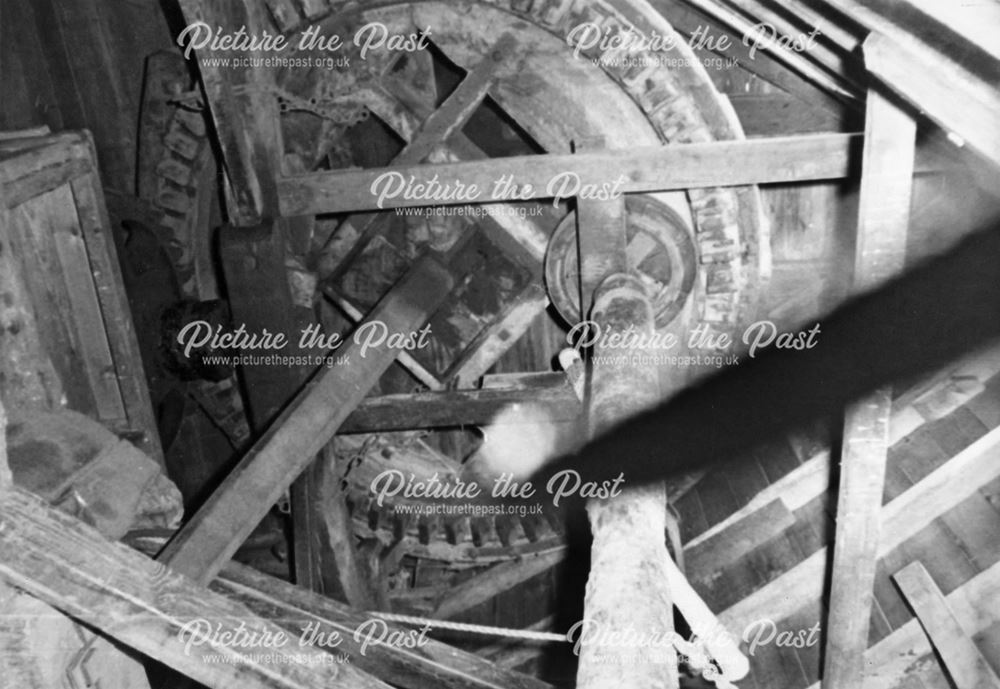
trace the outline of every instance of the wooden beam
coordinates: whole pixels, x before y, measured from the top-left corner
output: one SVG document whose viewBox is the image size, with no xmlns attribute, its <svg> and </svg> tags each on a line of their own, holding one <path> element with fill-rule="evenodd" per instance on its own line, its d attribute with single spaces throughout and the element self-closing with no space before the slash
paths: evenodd
<svg viewBox="0 0 1000 689">
<path fill-rule="evenodd" d="M 941 686 L 946 680 L 939 670 L 934 650 L 918 619 L 912 619 L 870 648 L 865 655 L 866 674 L 861 689 L 899 689 L 916 686 Z M 996 563 L 947 595 L 946 602 L 965 631 L 974 636 L 985 631 L 997 622 L 995 614 L 984 614 L 983 602 L 1000 600 L 1000 563 Z M 807 689 L 819 689 L 818 681 Z"/>
<path fill-rule="evenodd" d="M 336 455 L 332 444 L 328 444 L 304 476 L 308 476 L 313 485 L 308 494 L 311 499 L 303 508 L 308 510 L 315 527 L 309 534 L 310 538 L 322 543 L 319 562 L 322 566 L 318 574 L 323 588 L 313 588 L 327 594 L 340 596 L 356 609 L 365 610 L 382 609 L 379 598 L 379 582 L 361 557 L 357 546 L 351 514 L 346 501 L 346 497 L 336 465 Z"/>
<path fill-rule="evenodd" d="M 160 557 L 166 564 L 199 581 L 207 582 L 217 573 L 283 492 L 333 436 L 343 421 L 397 356 L 399 351 L 383 344 L 367 351 L 364 338 L 351 337 L 340 351 L 351 363 L 320 372 L 294 399 L 199 510 L 167 545 Z M 429 256 L 419 260 L 373 310 L 365 323 L 382 323 L 387 333 L 408 335 L 417 330 L 443 301 L 453 287 L 453 279 L 447 268 Z"/>
<path fill-rule="evenodd" d="M 555 421 L 569 421 L 577 418 L 582 410 L 579 402 L 562 373 L 546 375 L 540 384 L 511 389 L 497 388 L 470 390 L 455 390 L 389 395 L 367 398 L 360 403 L 345 421 L 339 433 L 361 433 L 489 424 L 502 410 L 512 405 L 529 404 L 544 407 Z"/>
<path fill-rule="evenodd" d="M 31 493 L 15 488 L 6 491 L 0 505 L 0 577 L 109 637 L 214 689 L 266 688 L 309 689 L 323 685 L 362 689 L 387 689 L 387 685 L 349 665 L 332 665 L 318 649 L 300 646 L 283 629 L 254 615 L 248 608 L 202 587 L 125 546 L 107 541 L 97 531 L 74 518 L 52 508 Z M 245 646 L 238 645 L 236 638 L 247 639 L 253 633 L 262 642 Z M 280 632 L 288 641 L 284 644 L 262 640 L 278 638 Z"/>
<path fill-rule="evenodd" d="M 733 524 L 727 529 L 718 533 L 714 537 L 684 548 L 684 558 L 686 574 L 692 580 L 706 579 L 725 566 L 734 562 L 758 546 L 777 536 L 795 524 L 795 518 L 782 499 L 778 498 Z"/>
<path fill-rule="evenodd" d="M 620 196 L 616 199 L 606 200 L 578 198 L 576 216 L 577 230 L 578 272 L 580 296 L 579 300 L 581 317 L 585 320 L 590 312 L 596 291 L 605 278 L 611 275 L 628 273 L 626 229 L 626 215 L 624 197 Z M 606 149 L 604 137 L 590 137 L 577 143 L 576 153 L 599 152 Z"/>
<path fill-rule="evenodd" d="M 979 353 L 932 375 L 929 380 L 921 380 L 913 388 L 894 399 L 889 424 L 891 446 L 932 420 L 919 411 L 917 404 L 920 400 L 937 397 L 947 399 L 947 406 L 937 409 L 934 418 L 940 418 L 961 406 L 983 390 L 983 384 L 1000 371 L 1000 348 L 995 347 Z M 778 499 L 786 503 L 789 510 L 794 512 L 829 490 L 831 467 L 829 451 L 824 449 L 775 483 L 770 485 L 759 493 L 745 506 L 685 544 L 686 548 L 694 547 L 730 528 L 736 523 Z"/>
<path fill-rule="evenodd" d="M 13 486 L 13 479 L 7 455 L 7 443 L 6 439 L 7 419 L 5 410 L 2 399 L 0 399 L 0 496 L 8 489 Z M 5 221 L 6 210 L 0 206 L 0 222 Z"/>
<path fill-rule="evenodd" d="M 635 193 L 709 187 L 841 178 L 848 177 L 851 147 L 859 144 L 859 134 L 826 134 L 790 137 L 650 146 L 630 149 L 572 154 L 515 156 L 478 161 L 364 170 L 321 172 L 285 177 L 278 181 L 282 216 L 372 210 L 385 208 L 482 203 L 503 199 L 492 197 L 499 178 L 508 176 L 519 189 L 519 200 L 542 199 L 576 195 L 571 174 L 577 174 L 582 185 L 598 185 L 594 191 Z M 416 193 L 419 184 L 425 193 Z M 570 176 L 566 187 L 560 184 Z"/>
<path fill-rule="evenodd" d="M 783 47 L 775 40 L 767 40 L 765 36 L 760 44 L 773 58 L 818 87 L 833 94 L 852 99 L 851 83 L 844 80 L 842 70 L 836 61 L 820 66 L 816 64 L 811 55 L 802 54 Z M 756 34 L 753 23 L 725 7 L 714 3 L 709 0 L 682 0 L 687 4 L 695 8 L 705 15 L 725 25 L 742 37 L 752 37 Z M 837 79 L 823 68 L 837 74 Z"/>
<path fill-rule="evenodd" d="M 783 93 L 768 93 L 766 94 L 728 94 L 729 100 L 736 112 L 745 133 L 748 137 L 781 136 L 827 132 L 843 132 L 847 123 L 846 110 L 837 112 L 816 108 L 795 96 Z"/>
<path fill-rule="evenodd" d="M 426 114 L 420 127 L 392 161 L 395 166 L 418 165 L 462 128 L 484 99 L 495 82 L 497 65 L 513 50 L 514 42 L 512 34 L 505 33 L 499 39 L 488 56 L 473 67 L 436 110 Z M 364 219 L 352 215 L 341 221 L 357 226 L 357 239 L 352 247 L 345 253 L 340 265 L 344 267 L 350 265 L 358 254 L 376 234 L 385 221 L 385 216 L 371 215 Z M 332 277 L 338 277 L 340 269 Z"/>
<path fill-rule="evenodd" d="M 751 59 L 749 46 L 743 45 L 740 32 L 732 32 L 723 25 L 674 0 L 653 0 L 652 4 L 669 22 L 679 32 L 686 37 L 693 50 L 700 56 L 706 52 L 732 61 L 741 68 L 824 112 L 840 114 L 846 110 L 848 101 L 841 96 L 836 98 L 829 92 L 788 69 L 769 53 L 758 51 Z M 712 36 L 725 36 L 729 39 L 724 50 L 713 44 L 711 51 L 707 50 L 708 37 L 703 37 L 707 31 Z M 697 31 L 699 36 L 691 39 Z"/>
<path fill-rule="evenodd" d="M 217 66 L 211 58 L 225 58 L 227 54 L 216 55 L 209 49 L 196 51 L 202 84 L 223 156 L 227 185 L 228 210 L 232 224 L 239 226 L 255 226 L 267 217 L 275 217 L 277 209 L 275 178 L 280 170 L 280 153 L 279 116 L 276 98 L 268 89 L 273 83 L 273 70 L 262 67 Z M 269 24 L 265 6 L 252 0 L 178 0 L 187 25 L 203 22 L 213 29 L 221 26 L 223 30 L 234 31 L 242 26 L 250 36 L 262 36 Z M 183 47 L 187 48 L 194 37 L 189 35 Z"/>
<path fill-rule="evenodd" d="M 995 429 L 974 443 L 882 508 L 878 557 L 882 556 L 918 533 L 934 520 L 977 492 L 980 487 L 1000 476 L 1000 429 Z M 790 616 L 803 607 L 822 599 L 829 551 L 824 547 L 796 566 L 721 613 L 719 617 L 728 629 L 741 633 L 748 623 L 762 616 L 777 620 Z"/>
<path fill-rule="evenodd" d="M 859 685 L 862 679 L 878 553 L 882 500 L 889 441 L 888 427 L 891 410 L 891 387 L 884 387 L 848 408 L 844 427 L 830 601 L 823 678 L 824 687 L 834 688 Z M 863 293 L 877 288 L 904 267 L 911 200 L 916 136 L 916 121 L 876 91 L 868 92 L 865 139 L 862 166 L 855 277 L 855 292 Z"/>
<path fill-rule="evenodd" d="M 500 594 L 554 567 L 566 558 L 566 548 L 560 548 L 549 552 L 527 555 L 519 559 L 494 565 L 484 572 L 450 589 L 446 598 L 437 605 L 432 616 L 439 619 L 447 619 L 453 617 L 495 597 Z"/>
<path fill-rule="evenodd" d="M 390 622 L 384 627 L 374 618 L 328 598 L 301 589 L 236 563 L 230 563 L 211 587 L 260 614 L 276 620 L 298 634 L 303 626 L 312 624 L 314 629 L 328 638 L 336 632 L 342 640 L 335 650 L 348 654 L 352 665 L 405 689 L 546 689 L 549 685 L 529 676 L 503 670 L 480 657 L 425 637 L 418 647 L 408 647 L 403 644 L 373 643 L 361 649 L 369 630 L 375 630 L 374 638 L 379 638 L 378 631 L 384 629 L 385 637 L 416 639 L 421 630 L 405 631 Z"/>
<path fill-rule="evenodd" d="M 1000 26 L 1000 6 L 996 3 L 979 2 L 975 3 L 961 3 L 949 6 L 933 0 L 906 0 L 901 4 L 909 5 L 930 19 L 951 31 L 954 35 L 964 37 L 995 59 L 1000 61 L 1000 42 L 997 37 L 996 27 Z"/>
<path fill-rule="evenodd" d="M 944 665 L 958 689 L 1000 689 L 1000 679 L 981 654 L 960 622 L 950 608 L 945 597 L 921 563 L 914 562 L 894 574 L 893 578 L 916 615 L 930 640 L 940 655 Z"/>
<path fill-rule="evenodd" d="M 965 69 L 944 55 L 929 49 L 919 51 L 881 34 L 872 33 L 864 43 L 864 53 L 867 68 L 877 79 L 914 106 L 950 134 L 957 137 L 995 165 L 1000 165 L 1000 128 L 996 124 L 996 113 L 1000 111 L 1000 92 L 995 85 Z"/>
</svg>

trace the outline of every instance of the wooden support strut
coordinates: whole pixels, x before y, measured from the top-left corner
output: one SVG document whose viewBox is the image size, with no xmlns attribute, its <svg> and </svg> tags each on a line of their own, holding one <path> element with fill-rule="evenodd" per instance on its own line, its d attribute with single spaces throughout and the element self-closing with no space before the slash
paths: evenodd
<svg viewBox="0 0 1000 689">
<path fill-rule="evenodd" d="M 288 632 L 260 618 L 239 603 L 204 588 L 123 545 L 107 541 L 96 530 L 44 503 L 40 498 L 16 487 L 6 491 L 0 504 L 0 576 L 8 582 L 104 634 L 214 689 L 309 689 L 332 686 L 348 689 L 388 689 L 386 684 L 349 665 L 339 665 L 315 647 L 300 647 Z"/>
<path fill-rule="evenodd" d="M 845 423 L 837 516 L 823 684 L 831 689 L 862 684 L 879 541 L 883 488 L 889 441 L 888 423 L 891 411 L 891 388 L 883 388 L 849 407 Z M 916 126 L 914 120 L 875 91 L 868 92 L 865 144 L 861 183 L 855 285 L 858 292 L 870 291 L 903 269 L 911 194 Z"/>
<path fill-rule="evenodd" d="M 252 226 L 261 223 L 265 218 L 277 216 L 277 197 L 275 179 L 280 168 L 280 141 L 277 100 L 266 90 L 273 76 L 263 67 L 232 68 L 220 67 L 205 59 L 212 51 L 199 51 L 197 56 L 202 83 L 223 156 L 227 183 L 228 214 L 233 225 Z M 251 35 L 258 35 L 269 24 L 265 4 L 251 0 L 179 0 L 187 25 L 201 21 L 212 27 L 221 26 L 230 31 L 243 25 Z"/>
<path fill-rule="evenodd" d="M 921 563 L 914 562 L 893 575 L 894 579 L 938 652 L 957 689 L 1000 689 L 1000 679 L 979 651 L 971 638 L 950 608 L 943 594 Z"/>
<path fill-rule="evenodd" d="M 625 150 L 607 150 L 568 154 L 524 155 L 478 161 L 402 166 L 351 171 L 316 172 L 285 177 L 278 180 L 281 214 L 287 216 L 414 207 L 493 202 L 492 191 L 500 177 L 509 176 L 517 186 L 520 200 L 578 196 L 586 184 L 591 195 L 613 191 L 638 193 L 698 188 L 847 178 L 851 169 L 852 149 L 860 144 L 861 134 L 813 134 L 807 135 L 639 147 Z M 929 156 L 917 166 L 922 171 L 933 168 L 940 162 Z M 577 188 L 573 175 L 578 175 L 580 184 Z"/>
<path fill-rule="evenodd" d="M 439 107 L 427 115 L 417 132 L 392 161 L 395 166 L 414 165 L 422 162 L 453 135 L 460 130 L 479 106 L 495 82 L 497 64 L 513 49 L 514 41 L 512 34 L 503 34 L 494 46 L 489 55 L 468 72 L 465 77 Z M 358 216 L 348 216 L 342 223 L 360 224 L 357 228 L 358 239 L 342 260 L 341 265 L 348 265 L 378 228 L 381 216 L 369 216 L 363 224 L 358 223 Z"/>
<path fill-rule="evenodd" d="M 300 392 L 200 509 L 167 545 L 158 558 L 173 568 L 201 582 L 211 580 L 279 497 L 337 431 L 340 425 L 379 377 L 391 364 L 399 352 L 384 345 L 366 351 L 361 338 L 353 337 L 343 346 L 342 353 L 350 363 L 323 371 Z M 447 268 L 430 256 L 420 260 L 375 307 L 363 325 L 380 322 L 388 333 L 409 333 L 419 328 L 442 302 L 453 286 L 453 278 Z"/>
</svg>

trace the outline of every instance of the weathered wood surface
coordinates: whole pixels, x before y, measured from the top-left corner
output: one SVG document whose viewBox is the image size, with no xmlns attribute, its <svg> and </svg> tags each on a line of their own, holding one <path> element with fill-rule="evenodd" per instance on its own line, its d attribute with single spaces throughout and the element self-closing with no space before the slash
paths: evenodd
<svg viewBox="0 0 1000 689">
<path fill-rule="evenodd" d="M 94 169 L 94 159 L 91 152 L 89 135 L 83 132 L 66 132 L 53 135 L 13 139 L 0 142 L 0 157 L 3 161 L 0 171 L 0 184 L 6 206 L 12 209 L 30 199 L 52 190 Z"/>
<path fill-rule="evenodd" d="M 905 99 L 946 131 L 956 136 L 994 164 L 1000 164 L 1000 127 L 996 127 L 996 113 L 1000 111 L 1000 92 L 995 85 L 962 68 L 945 56 L 934 51 L 922 53 L 880 34 L 874 33 L 865 40 L 864 51 L 867 68 L 876 78 Z"/>
<path fill-rule="evenodd" d="M 944 595 L 921 563 L 914 562 L 893 575 L 894 579 L 941 658 L 957 689 L 997 689 L 1000 685 L 1000 679 L 973 643 L 971 634 L 965 630 L 950 608 Z"/>
<path fill-rule="evenodd" d="M 992 348 L 978 353 L 919 382 L 894 400 L 889 423 L 890 443 L 894 444 L 934 419 L 949 414 L 983 390 L 983 384 L 1000 371 L 1000 349 Z M 736 523 L 763 508 L 775 500 L 782 499 L 792 512 L 798 510 L 829 489 L 831 467 L 829 450 L 823 449 L 784 477 L 760 491 L 748 504 L 686 543 L 685 548 L 695 547 L 732 527 Z M 930 416 L 923 410 L 934 409 Z M 932 400 L 941 400 L 928 405 Z"/>
<path fill-rule="evenodd" d="M 205 59 L 213 56 L 211 50 L 198 50 L 197 55 L 202 84 L 222 150 L 228 186 L 230 220 L 236 225 L 251 226 L 259 223 L 266 217 L 277 217 L 277 196 L 274 180 L 280 169 L 277 100 L 267 89 L 273 84 L 273 71 L 264 67 L 250 67 L 218 66 Z M 250 35 L 260 35 L 268 22 L 267 11 L 263 4 L 252 0 L 179 0 L 187 25 L 201 21 L 212 27 L 221 26 L 231 31 L 243 25 Z"/>
<path fill-rule="evenodd" d="M 446 596 L 437 606 L 431 616 L 441 619 L 448 619 L 491 599 L 508 590 L 552 568 L 564 560 L 566 556 L 565 547 L 548 552 L 527 555 L 520 559 L 495 565 L 482 573 L 449 590 Z"/>
<path fill-rule="evenodd" d="M 996 429 L 977 441 L 882 508 L 881 531 L 878 552 L 880 557 L 918 533 L 938 517 L 962 502 L 984 485 L 1000 476 L 1000 429 Z M 824 547 L 796 566 L 721 613 L 719 618 L 729 630 L 742 631 L 751 620 L 764 616 L 777 620 L 790 616 L 804 606 L 822 599 L 829 555 L 828 549 Z"/>
<path fill-rule="evenodd" d="M 365 398 L 346 419 L 339 433 L 357 433 L 485 424 L 490 423 L 503 410 L 511 405 L 526 404 L 544 407 L 554 421 L 569 421 L 578 417 L 582 411 L 579 401 L 567 383 L 564 373 L 549 374 L 536 384 L 527 387 L 437 391 L 417 393 L 387 395 Z"/>
<path fill-rule="evenodd" d="M 702 579 L 707 578 L 727 565 L 737 561 L 756 547 L 761 545 L 795 524 L 795 518 L 782 499 L 778 498 L 733 524 L 729 528 L 702 542 L 684 547 L 684 562 L 687 576 L 692 579 Z"/>
<path fill-rule="evenodd" d="M 425 637 L 426 642 L 408 647 L 386 643 L 370 643 L 361 651 L 369 630 L 375 630 L 373 639 L 378 639 L 383 627 L 370 616 L 347 607 L 328 598 L 308 592 L 243 566 L 231 563 L 210 587 L 235 599 L 260 614 L 296 630 L 309 623 L 329 638 L 336 633 L 342 640 L 333 651 L 349 654 L 352 665 L 379 675 L 387 681 L 407 689 L 544 689 L 549 685 L 526 675 L 502 670 L 487 660 Z M 388 633 L 399 632 L 402 628 L 389 622 L 384 628 L 387 633 L 383 641 L 389 641 Z M 420 629 L 415 629 L 409 638 L 416 639 Z"/>
<path fill-rule="evenodd" d="M 363 353 L 363 346 L 352 337 L 341 349 L 341 354 L 350 358 L 350 363 L 321 372 L 300 392 L 200 509 L 166 547 L 159 558 L 169 566 L 202 582 L 210 581 L 283 492 L 334 435 L 343 421 L 397 356 L 398 351 L 383 345 Z M 411 333 L 417 330 L 452 289 L 453 279 L 448 269 L 428 256 L 417 262 L 405 277 L 376 306 L 365 323 L 382 322 L 389 333 Z"/>
<path fill-rule="evenodd" d="M 911 620 L 867 650 L 865 655 L 866 673 L 860 689 L 909 689 L 922 686 L 933 687 L 944 686 L 947 681 L 942 675 L 930 641 L 917 618 Z M 995 564 L 990 569 L 979 574 L 946 596 L 947 604 L 966 633 L 974 636 L 982 633 L 997 622 L 995 611 L 984 608 L 983 601 L 994 601 L 1000 599 L 1000 564 Z M 818 681 L 807 689 L 820 689 Z"/>
<path fill-rule="evenodd" d="M 859 684 L 863 674 L 863 657 L 867 647 L 871 606 L 876 571 L 891 410 L 891 388 L 886 387 L 849 406 L 844 427 L 831 589 L 827 629 L 823 684 L 831 689 Z M 916 121 L 873 89 L 868 95 L 860 197 L 854 280 L 858 294 L 874 289 L 904 268 L 911 201 L 916 135 Z"/>
<path fill-rule="evenodd" d="M 675 649 L 669 646 L 641 649 L 620 641 L 622 633 L 633 628 L 666 639 L 672 632 L 675 595 L 669 583 L 669 555 L 665 545 L 666 517 L 666 491 L 663 483 L 626 489 L 618 495 L 587 501 L 586 509 L 593 536 L 591 547 L 591 564 L 584 602 L 584 621 L 603 632 L 580 646 L 577 685 L 581 689 L 603 689 L 610 686 L 677 688 L 679 681 Z M 590 372 L 589 433 L 598 434 L 626 417 L 655 404 L 662 397 L 655 365 L 633 365 L 621 368 L 595 364 Z M 585 304 L 594 301 L 591 318 L 603 328 L 621 332 L 630 327 L 640 334 L 653 332 L 653 310 L 641 281 L 632 275 L 617 273 L 605 276 L 594 296 L 583 295 Z M 624 222 L 618 225 L 614 209 L 597 214 L 578 213 L 580 250 L 612 244 L 619 252 L 606 267 L 614 269 L 625 265 Z M 614 242 L 602 243 L 586 236 L 603 232 L 621 234 Z M 594 353 L 595 357 L 610 351 L 599 343 Z M 632 354 L 649 353 L 637 347 Z M 615 459 L 609 455 L 603 459 L 610 464 Z"/>
<path fill-rule="evenodd" d="M 495 72 L 500 60 L 511 50 L 513 37 L 505 33 L 497 43 L 492 54 L 471 69 L 437 109 L 426 113 L 424 119 L 419 128 L 392 161 L 393 166 L 407 166 L 420 164 L 452 136 L 461 130 L 473 113 L 480 105 L 495 81 Z M 350 215 L 341 222 L 357 226 L 358 237 L 354 246 L 346 253 L 340 268 L 346 268 L 383 225 L 386 220 L 384 216 L 370 215 L 365 218 Z"/>
<path fill-rule="evenodd" d="M 308 647 L 299 647 L 294 638 L 283 644 L 275 640 L 289 635 L 272 623 L 260 619 L 242 605 L 206 589 L 121 544 L 108 542 L 97 532 L 72 517 L 52 509 L 30 493 L 15 488 L 7 491 L 0 507 L 0 577 L 115 640 L 216 689 L 246 687 L 312 689 L 321 685 L 381 689 L 388 686 L 349 665 L 333 665 L 323 653 Z M 242 644 L 236 639 L 248 640 L 254 633 L 259 641 Z"/>
<path fill-rule="evenodd" d="M 520 189 L 519 200 L 553 198 L 564 173 L 576 173 L 583 184 L 606 185 L 610 191 L 609 181 L 622 177 L 621 192 L 641 192 L 679 190 L 693 188 L 842 178 L 848 175 L 851 149 L 861 137 L 853 134 L 818 134 L 802 136 L 675 145 L 573 154 L 519 156 L 471 162 L 445 163 L 432 166 L 407 166 L 344 172 L 321 172 L 284 177 L 278 182 L 282 216 L 380 209 L 379 193 L 372 193 L 372 185 L 385 173 L 396 172 L 406 181 L 412 176 L 417 183 L 425 183 L 436 177 L 439 184 L 451 188 L 452 198 L 407 198 L 403 193 L 382 203 L 382 207 L 413 207 L 427 205 L 451 205 L 469 203 L 469 194 L 454 194 L 459 182 L 467 190 L 475 184 L 480 192 L 478 202 L 491 202 L 494 184 L 507 174 Z"/>
</svg>

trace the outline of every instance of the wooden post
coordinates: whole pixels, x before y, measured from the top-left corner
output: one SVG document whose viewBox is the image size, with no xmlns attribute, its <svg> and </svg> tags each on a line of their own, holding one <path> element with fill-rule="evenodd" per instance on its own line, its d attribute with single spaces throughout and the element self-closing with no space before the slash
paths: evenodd
<svg viewBox="0 0 1000 689">
<path fill-rule="evenodd" d="M 947 600 L 921 563 L 915 561 L 892 576 L 942 659 L 943 663 L 958 689 L 1000 689 L 1000 679 L 983 657 L 948 605 Z"/>
<path fill-rule="evenodd" d="M 867 645 L 871 604 L 880 537 L 882 496 L 888 447 L 888 425 L 891 409 L 891 388 L 886 387 L 849 407 L 844 429 L 830 603 L 822 685 L 831 689 L 861 686 L 864 672 L 864 655 Z M 857 291 L 869 291 L 903 269 L 911 194 L 916 126 L 912 118 L 873 89 L 868 96 L 865 141 L 862 168 L 855 282 Z"/>
<path fill-rule="evenodd" d="M 0 396 L 0 496 L 7 490 L 13 486 L 13 479 L 9 464 L 7 455 L 6 434 L 7 420 L 2 398 Z M 6 209 L 0 206 L 0 221 L 5 220 Z M 2 503 L 2 496 L 0 500 Z"/>
<path fill-rule="evenodd" d="M 284 491 L 324 446 L 378 378 L 391 364 L 399 352 L 383 343 L 374 349 L 366 349 L 363 338 L 351 337 L 338 353 L 349 360 L 340 366 L 322 371 L 294 399 L 206 502 L 164 549 L 159 558 L 173 568 L 202 582 L 211 580 Z M 408 335 L 420 327 L 451 290 L 454 281 L 447 268 L 429 256 L 416 264 L 379 303 L 356 333 L 369 324 L 376 324 L 387 333 Z"/>
</svg>

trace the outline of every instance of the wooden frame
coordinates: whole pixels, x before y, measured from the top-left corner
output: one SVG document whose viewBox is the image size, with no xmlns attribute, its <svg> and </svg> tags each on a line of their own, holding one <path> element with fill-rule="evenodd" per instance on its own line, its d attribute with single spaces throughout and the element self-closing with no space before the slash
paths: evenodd
<svg viewBox="0 0 1000 689">
<path fill-rule="evenodd" d="M 65 387 L 71 408 L 91 415 L 117 433 L 130 439 L 162 465 L 163 456 L 151 403 L 104 202 L 93 141 L 87 131 L 0 141 L 0 199 L 4 199 L 7 222 L 0 229 L 0 238 L 12 243 L 31 299 L 41 339 Z"/>
</svg>

